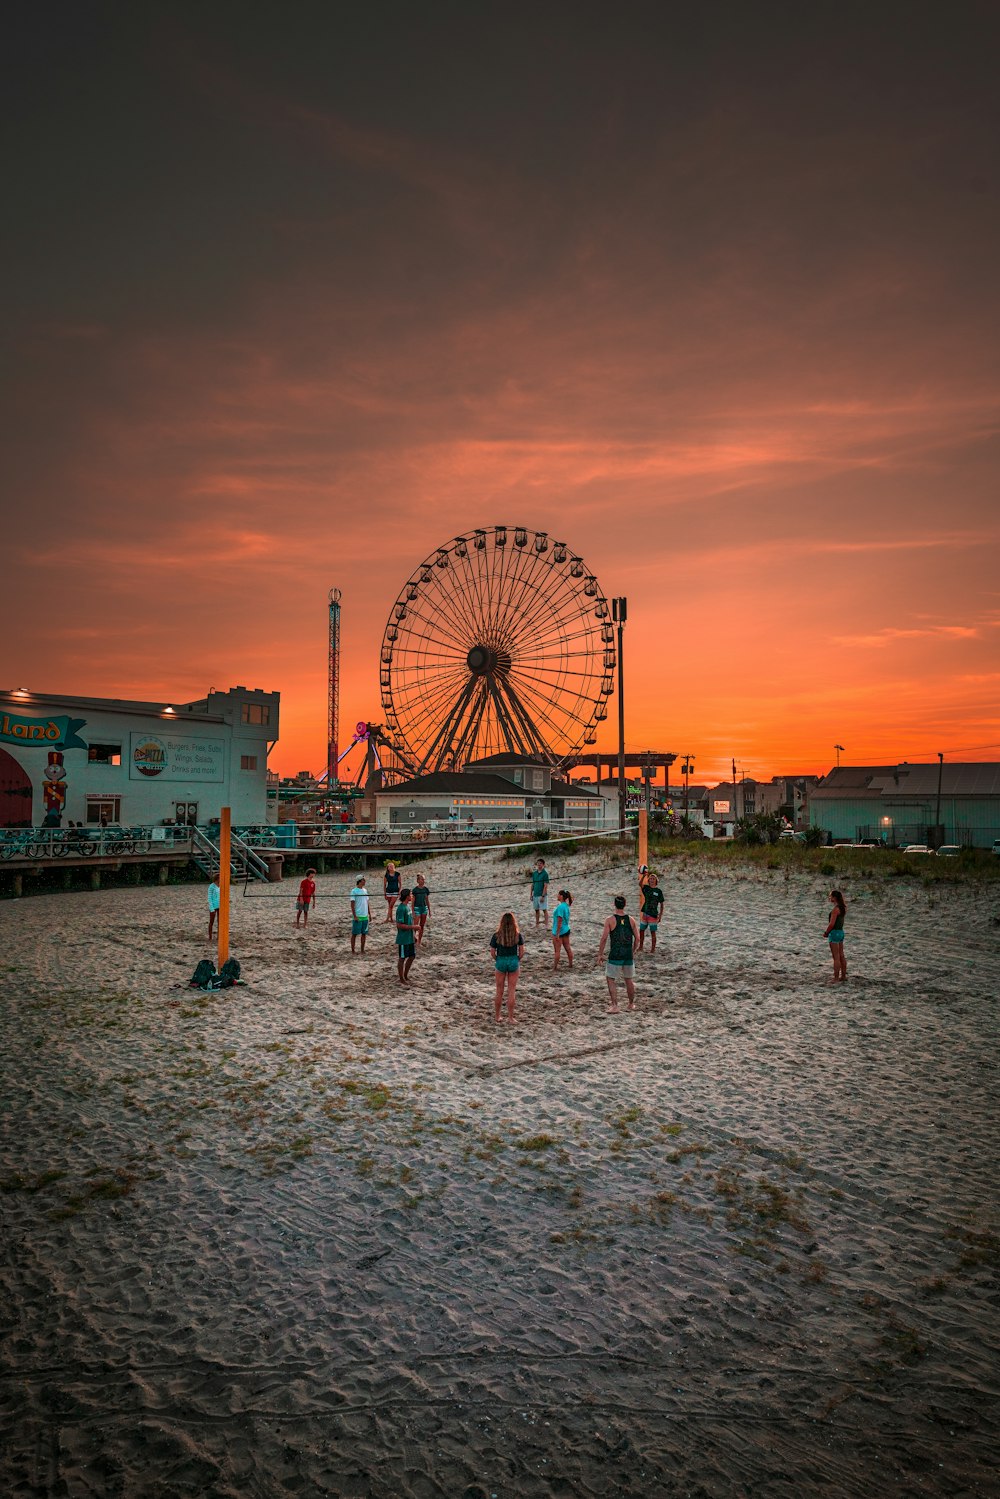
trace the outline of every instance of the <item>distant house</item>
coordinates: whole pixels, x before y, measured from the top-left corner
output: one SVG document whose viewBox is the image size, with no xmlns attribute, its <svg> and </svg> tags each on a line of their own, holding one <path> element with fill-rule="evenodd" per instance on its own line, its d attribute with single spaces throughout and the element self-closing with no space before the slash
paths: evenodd
<svg viewBox="0 0 1000 1499">
<path fill-rule="evenodd" d="M 756 811 L 776 814 L 785 811 L 795 827 L 807 827 L 809 823 L 809 795 L 822 778 L 814 774 L 790 776 L 786 775 L 772 777 L 769 783 L 756 783 L 755 801 Z"/>
<path fill-rule="evenodd" d="M 854 842 L 875 836 L 889 845 L 904 846 L 908 843 L 946 843 L 988 847 L 1000 834 L 1000 763 L 907 764 L 893 766 L 845 766 L 834 768 L 810 793 L 809 804 L 812 824 L 825 830 L 834 839 Z M 940 780 L 940 817 L 938 812 Z"/>
</svg>

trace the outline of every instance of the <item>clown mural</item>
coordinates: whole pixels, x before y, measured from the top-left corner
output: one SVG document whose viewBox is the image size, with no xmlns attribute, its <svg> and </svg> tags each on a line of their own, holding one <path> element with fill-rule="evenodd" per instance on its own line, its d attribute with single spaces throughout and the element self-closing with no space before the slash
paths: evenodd
<svg viewBox="0 0 1000 1499">
<path fill-rule="evenodd" d="M 44 826 L 55 827 L 61 826 L 63 813 L 65 808 L 67 791 L 66 776 L 62 751 L 51 750 L 48 754 L 48 763 L 44 772 L 43 797 L 45 808 Z"/>
</svg>

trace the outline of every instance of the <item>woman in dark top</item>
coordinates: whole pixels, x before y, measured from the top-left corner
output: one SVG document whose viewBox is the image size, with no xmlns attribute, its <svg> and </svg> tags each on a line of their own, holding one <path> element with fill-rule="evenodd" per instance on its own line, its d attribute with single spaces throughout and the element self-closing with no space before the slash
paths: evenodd
<svg viewBox="0 0 1000 1499">
<path fill-rule="evenodd" d="M 515 998 L 521 960 L 523 956 L 524 942 L 513 913 L 508 911 L 501 918 L 498 928 L 491 938 L 490 945 L 495 961 L 495 1023 L 502 1023 L 502 1004 L 505 984 L 507 996 L 507 1022 L 515 1023 Z"/>
<path fill-rule="evenodd" d="M 833 961 L 834 973 L 834 981 L 847 980 L 847 968 L 844 953 L 844 924 L 846 916 L 846 903 L 840 890 L 834 890 L 829 894 L 832 905 L 828 925 L 823 936 L 828 940 Z"/>
<path fill-rule="evenodd" d="M 387 915 L 385 919 L 386 923 L 392 923 L 394 916 L 394 908 L 399 897 L 401 885 L 401 876 L 394 863 L 391 859 L 386 865 L 383 884 L 385 898 L 387 903 Z"/>
</svg>

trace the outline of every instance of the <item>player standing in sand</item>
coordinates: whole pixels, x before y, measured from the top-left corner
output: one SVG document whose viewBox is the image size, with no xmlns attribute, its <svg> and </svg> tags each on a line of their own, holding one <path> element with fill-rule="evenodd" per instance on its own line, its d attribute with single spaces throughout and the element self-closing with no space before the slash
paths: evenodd
<svg viewBox="0 0 1000 1499">
<path fill-rule="evenodd" d="M 543 913 L 547 917 L 548 912 L 547 901 L 547 893 L 549 882 L 549 875 L 545 865 L 544 858 L 538 857 L 535 868 L 531 873 L 531 902 L 534 910 L 536 927 L 540 925 Z"/>
<path fill-rule="evenodd" d="M 422 944 L 425 928 L 431 911 L 430 900 L 430 891 L 426 883 L 423 873 L 417 875 L 416 885 L 413 890 L 413 915 L 415 927 L 415 939 L 417 944 Z"/>
<path fill-rule="evenodd" d="M 397 969 L 400 982 L 406 984 L 410 982 L 408 975 L 415 957 L 414 925 L 410 903 L 411 892 L 408 887 L 399 892 L 395 915 L 397 955 Z"/>
<path fill-rule="evenodd" d="M 356 941 L 360 936 L 360 952 L 364 954 L 369 923 L 370 897 L 366 887 L 366 876 L 360 876 L 351 892 L 351 913 L 352 917 L 351 948 L 352 953 L 356 953 Z"/>
<path fill-rule="evenodd" d="M 387 913 L 385 923 L 391 923 L 393 919 L 394 906 L 400 896 L 401 876 L 394 863 L 391 859 L 386 865 L 383 882 L 384 895 L 387 903 Z"/>
<path fill-rule="evenodd" d="M 217 871 L 213 871 L 208 889 L 207 899 L 208 911 L 208 941 L 213 940 L 221 902 L 221 893 L 219 883 L 219 876 Z"/>
<path fill-rule="evenodd" d="M 524 941 L 513 913 L 508 911 L 502 915 L 498 928 L 489 941 L 494 960 L 496 985 L 495 990 L 495 1023 L 501 1023 L 504 989 L 506 984 L 507 1010 L 507 1022 L 515 1024 L 515 998 L 521 960 L 524 952 Z"/>
<path fill-rule="evenodd" d="M 638 943 L 639 950 L 643 950 L 646 930 L 650 932 L 650 952 L 656 952 L 657 933 L 665 902 L 664 894 L 657 882 L 657 876 L 650 871 L 642 888 L 642 905 L 640 915 Z"/>
<path fill-rule="evenodd" d="M 834 969 L 834 982 L 847 980 L 847 967 L 844 952 L 844 924 L 846 916 L 846 904 L 841 890 L 834 890 L 829 893 L 832 906 L 827 927 L 823 936 L 829 943 Z"/>
<path fill-rule="evenodd" d="M 603 958 L 606 945 L 610 938 L 610 947 L 605 972 L 611 1002 L 609 1008 L 611 1013 L 618 1013 L 617 983 L 624 982 L 630 1011 L 635 1009 L 634 948 L 640 937 L 634 918 L 626 914 L 626 897 L 617 895 L 614 899 L 614 913 L 605 921 L 598 952 L 598 962 Z"/>
<path fill-rule="evenodd" d="M 553 911 L 552 934 L 554 953 L 553 972 L 558 969 L 562 951 L 565 950 L 568 958 L 568 967 L 573 968 L 573 952 L 569 941 L 571 929 L 570 924 L 570 908 L 572 904 L 572 894 L 566 889 L 559 891 L 559 901 Z"/>
<path fill-rule="evenodd" d="M 310 906 L 315 907 L 316 886 L 314 877 L 316 873 L 316 869 L 307 869 L 305 878 L 301 881 L 296 901 L 296 926 L 307 926 Z"/>
</svg>

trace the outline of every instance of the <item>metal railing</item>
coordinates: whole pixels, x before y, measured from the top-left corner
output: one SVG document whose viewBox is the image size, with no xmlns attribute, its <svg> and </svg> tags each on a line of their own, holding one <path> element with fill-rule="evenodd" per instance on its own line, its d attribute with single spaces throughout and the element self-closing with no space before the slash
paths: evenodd
<svg viewBox="0 0 1000 1499">
<path fill-rule="evenodd" d="M 115 826 L 103 828 L 50 828 L 0 829 L 0 860 L 40 860 L 120 857 L 169 852 L 178 847 L 191 848 L 194 830 L 187 828 L 155 828 L 150 826 L 124 827 Z"/>
<path fill-rule="evenodd" d="M 510 823 L 476 819 L 474 823 L 437 820 L 393 825 L 321 823 L 298 823 L 239 825 L 232 829 L 231 868 L 240 879 L 249 871 L 252 878 L 268 879 L 268 866 L 260 853 L 272 851 L 295 853 L 393 848 L 471 844 L 486 841 L 533 843 L 552 837 L 581 836 L 602 831 L 593 819 L 589 825 L 569 819 Z M 200 827 L 162 826 L 0 829 L 0 862 L 97 859 L 187 852 L 201 868 L 218 867 L 218 823 Z"/>
</svg>

